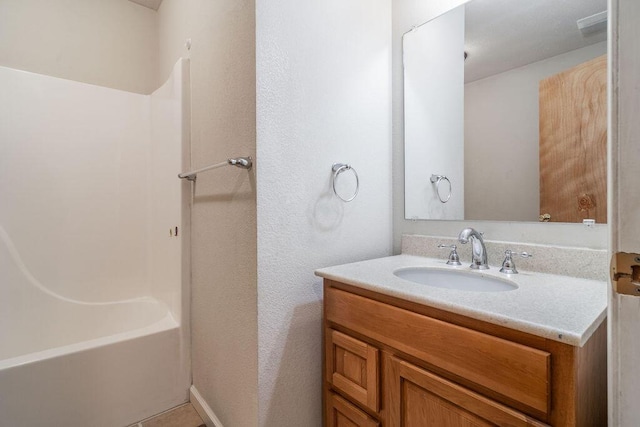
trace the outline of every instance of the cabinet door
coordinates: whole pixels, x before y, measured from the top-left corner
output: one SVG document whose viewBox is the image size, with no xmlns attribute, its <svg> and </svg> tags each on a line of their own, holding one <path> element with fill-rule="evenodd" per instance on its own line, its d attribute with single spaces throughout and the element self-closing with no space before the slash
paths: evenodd
<svg viewBox="0 0 640 427">
<path fill-rule="evenodd" d="M 379 392 L 378 388 L 379 376 L 379 353 L 378 349 L 364 342 L 334 330 L 326 329 L 326 369 L 327 381 L 350 398 L 375 412 L 379 411 Z"/>
<path fill-rule="evenodd" d="M 545 426 L 547 425 L 494 401 L 393 356 L 388 356 L 385 362 L 385 378 L 386 396 L 388 400 L 386 427 L 464 427 L 507 426 Z"/>
<path fill-rule="evenodd" d="M 379 423 L 341 397 L 333 393 L 329 393 L 327 398 L 326 425 L 328 427 L 378 427 Z"/>
</svg>

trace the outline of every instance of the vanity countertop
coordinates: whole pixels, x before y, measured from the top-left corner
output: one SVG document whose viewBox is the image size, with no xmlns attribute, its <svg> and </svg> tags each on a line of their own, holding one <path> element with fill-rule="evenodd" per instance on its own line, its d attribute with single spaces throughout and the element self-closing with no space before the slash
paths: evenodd
<svg viewBox="0 0 640 427">
<path fill-rule="evenodd" d="M 394 275 L 393 271 L 406 267 L 425 267 L 470 270 L 467 264 L 456 267 L 446 265 L 446 260 L 409 255 L 398 255 L 319 269 L 314 273 L 321 277 L 422 304 L 575 346 L 582 346 L 606 317 L 607 301 L 607 282 L 572 277 L 519 270 L 519 274 L 507 275 L 499 272 L 500 267 L 492 266 L 489 270 L 473 271 L 475 273 L 513 281 L 518 285 L 518 289 L 505 292 L 477 292 L 438 288 L 405 280 Z"/>
</svg>

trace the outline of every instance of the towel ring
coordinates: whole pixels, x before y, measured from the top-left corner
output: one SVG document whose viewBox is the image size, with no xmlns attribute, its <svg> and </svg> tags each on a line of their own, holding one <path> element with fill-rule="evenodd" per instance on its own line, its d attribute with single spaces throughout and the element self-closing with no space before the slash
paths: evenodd
<svg viewBox="0 0 640 427">
<path fill-rule="evenodd" d="M 452 186 L 450 181 L 446 176 L 442 175 L 438 175 L 432 174 L 430 180 L 430 182 L 435 184 L 436 186 L 436 193 L 441 203 L 446 203 L 450 200 L 452 192 Z M 446 180 L 449 186 L 449 187 L 448 195 L 444 201 L 442 197 L 441 198 L 440 189 L 440 183 Z"/>
<path fill-rule="evenodd" d="M 355 169 L 348 164 L 336 163 L 332 165 L 333 176 L 332 177 L 332 187 L 335 194 L 340 199 L 345 202 L 349 202 L 355 199 L 358 193 L 359 189 L 359 178 L 357 173 Z M 356 180 L 356 188 L 354 194 L 349 198 L 344 198 L 340 195 L 336 189 L 336 180 L 339 174 L 347 170 L 351 170 L 355 176 Z"/>
</svg>

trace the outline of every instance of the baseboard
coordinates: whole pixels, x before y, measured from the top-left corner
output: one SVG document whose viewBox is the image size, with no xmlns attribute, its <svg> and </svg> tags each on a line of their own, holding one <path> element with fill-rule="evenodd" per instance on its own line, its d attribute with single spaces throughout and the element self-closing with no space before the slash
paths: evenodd
<svg viewBox="0 0 640 427">
<path fill-rule="evenodd" d="M 193 384 L 190 388 L 190 401 L 193 406 L 202 419 L 205 423 L 207 427 L 223 427 L 222 423 L 221 423 L 207 403 L 202 397 Z"/>
</svg>

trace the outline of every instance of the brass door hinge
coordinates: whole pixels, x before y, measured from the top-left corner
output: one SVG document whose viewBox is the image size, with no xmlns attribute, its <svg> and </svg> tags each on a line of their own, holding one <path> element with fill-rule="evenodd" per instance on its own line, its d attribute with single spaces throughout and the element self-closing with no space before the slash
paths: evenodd
<svg viewBox="0 0 640 427">
<path fill-rule="evenodd" d="M 613 254 L 611 262 L 611 278 L 614 291 L 620 294 L 640 296 L 640 254 L 620 252 Z"/>
</svg>

